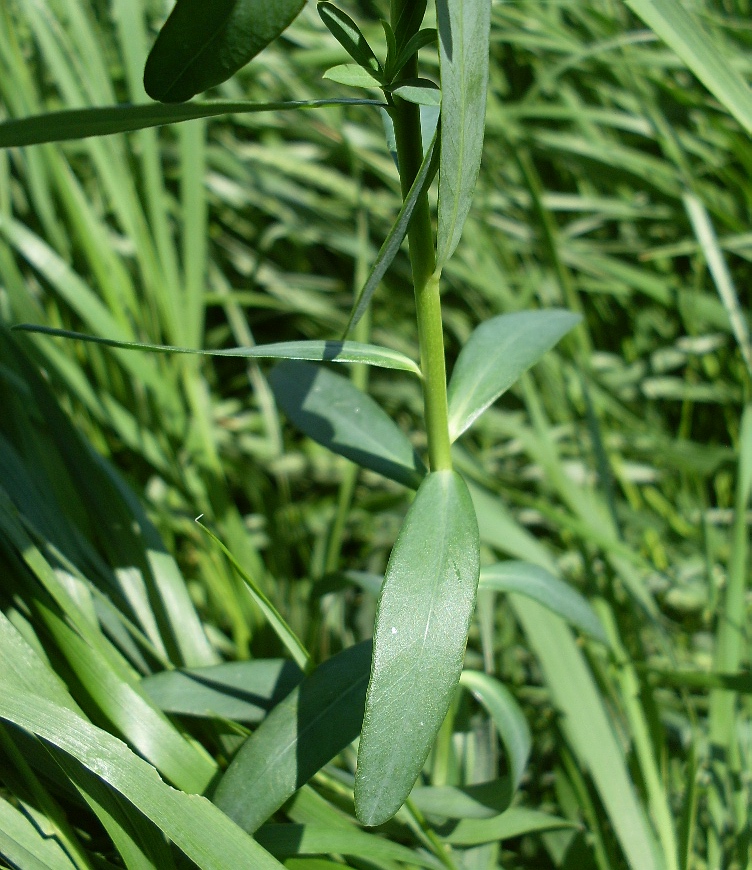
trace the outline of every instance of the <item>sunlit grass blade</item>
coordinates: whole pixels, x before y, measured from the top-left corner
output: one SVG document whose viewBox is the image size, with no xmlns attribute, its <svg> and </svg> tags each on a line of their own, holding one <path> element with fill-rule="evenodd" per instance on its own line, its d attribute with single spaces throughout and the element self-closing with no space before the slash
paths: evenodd
<svg viewBox="0 0 752 870">
<path fill-rule="evenodd" d="M 541 832 L 575 827 L 575 822 L 549 815 L 543 812 L 519 807 L 514 807 L 492 819 L 462 819 L 445 838 L 448 843 L 458 846 L 468 846 L 515 838 L 530 832 Z"/>
<path fill-rule="evenodd" d="M 245 830 L 253 832 L 320 769 L 357 737 L 361 727 L 370 665 L 371 643 L 365 642 L 348 649 L 331 658 L 317 668 L 280 703 L 272 711 L 239 751 L 219 784 L 214 799 L 215 803 Z"/>
<path fill-rule="evenodd" d="M 264 103 L 254 103 L 247 101 L 213 101 L 174 105 L 153 104 L 137 105 L 126 104 L 100 108 L 72 109 L 46 113 L 31 117 L 7 120 L 0 123 L 0 148 L 15 147 L 128 132 L 201 118 L 215 117 L 224 115 L 320 108 L 348 105 L 384 106 L 383 102 L 375 99 L 338 98 L 336 99 L 287 101 Z"/>
<path fill-rule="evenodd" d="M 487 0 L 437 0 L 437 12 L 441 70 L 442 111 L 441 116 L 442 137 L 439 182 L 438 226 L 436 267 L 439 272 L 456 249 L 471 205 L 479 170 L 483 143 L 488 75 L 491 1 Z"/>
<path fill-rule="evenodd" d="M 455 472 L 429 473 L 409 510 L 390 557 L 378 605 L 374 633 L 374 651 L 355 781 L 356 814 L 365 825 L 379 825 L 394 815 L 407 798 L 421 770 L 448 709 L 461 672 L 467 634 L 474 607 L 479 568 L 478 529 L 474 509 L 464 481 Z"/>
</svg>

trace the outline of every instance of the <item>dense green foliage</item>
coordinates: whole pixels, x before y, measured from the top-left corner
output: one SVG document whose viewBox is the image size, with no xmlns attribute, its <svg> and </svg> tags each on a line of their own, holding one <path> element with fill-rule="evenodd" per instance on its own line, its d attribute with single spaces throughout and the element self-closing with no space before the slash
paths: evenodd
<svg viewBox="0 0 752 870">
<path fill-rule="evenodd" d="M 279 40 L 211 93 L 232 106 L 150 106 L 142 86 L 144 64 L 170 6 L 160 0 L 10 0 L 0 3 L 0 108 L 8 119 L 74 109 L 25 124 L 0 124 L 0 145 L 44 143 L 0 150 L 0 860 L 19 868 L 328 868 L 513 868 L 577 870 L 745 868 L 750 856 L 748 534 L 752 457 L 748 288 L 752 275 L 750 4 L 655 0 L 492 3 L 484 157 L 473 202 L 474 93 L 483 83 L 431 28 L 462 25 L 476 49 L 488 32 L 472 3 L 437 0 L 409 48 L 378 21 L 389 16 L 387 0 L 308 4 Z M 417 349 L 433 328 L 415 317 L 414 282 L 432 283 L 434 251 L 415 259 L 425 190 L 437 231 L 449 390 L 446 444 L 427 443 Z M 448 658 L 444 683 L 382 655 L 392 633 L 427 637 L 426 654 Z M 379 84 L 413 117 L 423 101 L 424 150 L 384 131 Z M 191 67 L 190 94 L 241 67 L 245 59 Z M 390 745 L 398 761 L 395 806 L 379 805 Z M 94 336 L 99 343 L 5 329 L 22 322 Z M 431 142 L 440 61 L 447 123 Z M 292 0 L 268 26 L 271 40 L 302 5 Z M 375 638 L 374 678 L 368 691 L 376 601 L 386 573 Z M 132 344 L 180 346 L 185 354 L 138 352 Z M 391 151 L 418 177 L 400 183 Z M 393 78 L 420 57 L 420 79 Z M 367 703 L 358 779 L 354 749 Z M 305 111 L 267 111 L 289 101 L 307 101 Z M 463 625 L 472 619 L 459 689 Z M 80 109 L 145 103 L 94 115 Z M 418 772 L 409 801 L 391 817 Z"/>
</svg>

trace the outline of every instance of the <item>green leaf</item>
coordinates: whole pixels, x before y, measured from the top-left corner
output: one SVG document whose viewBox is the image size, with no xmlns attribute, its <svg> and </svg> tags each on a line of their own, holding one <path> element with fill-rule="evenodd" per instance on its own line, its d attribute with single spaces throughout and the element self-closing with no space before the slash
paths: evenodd
<svg viewBox="0 0 752 870">
<path fill-rule="evenodd" d="M 203 524 L 199 522 L 200 517 L 195 520 L 222 551 L 245 583 L 254 601 L 295 662 L 302 671 L 307 672 L 312 665 L 310 655 L 301 641 L 259 585 L 242 566 L 219 538 L 215 535 Z"/>
<path fill-rule="evenodd" d="M 79 340 L 117 348 L 149 351 L 160 353 L 172 353 L 222 357 L 238 357 L 247 358 L 305 360 L 345 363 L 364 363 L 380 367 L 406 371 L 421 376 L 419 366 L 407 356 L 388 348 L 351 341 L 327 340 L 283 342 L 255 346 L 213 350 L 208 350 L 117 340 L 34 324 L 19 324 L 11 328 L 16 331 L 23 331 Z"/>
<path fill-rule="evenodd" d="M 699 16 L 686 4 L 682 4 L 674 0 L 626 0 L 626 4 L 663 40 L 670 46 L 696 76 L 750 134 L 752 134 L 752 91 L 741 73 L 734 65 L 733 51 L 730 44 L 707 30 Z M 746 60 L 740 54 L 737 59 L 742 63 Z"/>
<path fill-rule="evenodd" d="M 305 5 L 304 0 L 218 0 L 179 0 L 161 30 L 147 60 L 144 73 L 144 87 L 149 96 L 161 102 L 182 102 L 227 80 L 284 31 Z"/>
<path fill-rule="evenodd" d="M 426 472 L 424 467 L 406 436 L 373 399 L 353 385 L 350 380 L 321 367 L 299 362 L 278 363 L 270 373 L 269 381 L 277 401 L 292 422 L 304 433 L 330 450 L 346 457 L 356 463 L 412 488 L 417 488 Z"/>
<path fill-rule="evenodd" d="M 374 636 L 374 651 L 355 781 L 355 803 L 357 816 L 366 825 L 378 825 L 390 818 L 404 802 L 418 777 L 447 711 L 461 672 L 467 635 L 475 603 L 479 569 L 479 546 L 477 522 L 467 486 L 459 475 L 449 470 L 428 474 L 408 512 L 389 561 L 377 609 Z"/>
<path fill-rule="evenodd" d="M 476 671 L 464 670 L 460 679 L 460 685 L 471 693 L 485 708 L 493 720 L 507 753 L 507 762 L 511 777 L 511 784 L 514 791 L 518 788 L 527 765 L 531 749 L 531 740 L 530 729 L 523 713 L 514 697 L 507 688 L 492 676 Z"/>
<path fill-rule="evenodd" d="M 368 70 L 356 64 L 341 64 L 329 69 L 323 74 L 323 78 L 348 86 L 354 87 L 373 88 L 380 88 L 382 83 Z"/>
<path fill-rule="evenodd" d="M 235 870 L 253 863 L 254 870 L 280 870 L 281 865 L 259 845 L 206 799 L 198 795 L 181 792 L 166 785 L 151 765 L 132 752 L 117 738 L 91 724 L 73 712 L 54 703 L 0 682 L 0 719 L 11 723 L 70 755 L 143 813 L 180 849 L 203 870 Z"/>
<path fill-rule="evenodd" d="M 357 64 L 375 78 L 380 86 L 381 80 L 382 68 L 368 42 L 353 19 L 344 12 L 329 2 L 319 2 L 317 8 L 321 19 L 332 34 Z"/>
<path fill-rule="evenodd" d="M 527 833 L 548 831 L 577 827 L 574 822 L 538 811 L 519 807 L 515 807 L 492 819 L 462 819 L 444 839 L 450 844 L 458 846 L 470 846 L 515 838 Z"/>
<path fill-rule="evenodd" d="M 128 104 L 94 108 L 76 109 L 45 113 L 29 117 L 3 121 L 0 125 L 0 147 L 4 148 L 54 142 L 127 132 L 203 118 L 234 114 L 249 114 L 263 112 L 318 108 L 342 105 L 369 105 L 382 107 L 384 102 L 373 99 L 340 98 L 327 100 L 310 100 L 264 103 L 254 103 L 247 101 L 210 101 L 179 105 L 162 105 L 158 104 L 132 105 Z"/>
<path fill-rule="evenodd" d="M 361 727 L 372 645 L 368 641 L 347 649 L 323 663 L 278 704 L 242 746 L 220 782 L 214 798 L 215 803 L 243 829 L 252 833 L 322 767 L 357 737 Z"/>
<path fill-rule="evenodd" d="M 392 93 L 410 102 L 422 105 L 433 106 L 441 106 L 441 91 L 435 83 L 427 79 L 418 78 L 416 79 L 401 80 L 398 86 L 391 89 Z"/>
<path fill-rule="evenodd" d="M 441 72 L 442 112 L 442 139 L 439 190 L 437 252 L 437 271 L 441 270 L 458 245 L 466 218 L 469 212 L 480 166 L 484 131 L 489 59 L 489 44 L 491 0 L 436 0 L 437 11 Z"/>
<path fill-rule="evenodd" d="M 450 437 L 455 440 L 530 367 L 535 363 L 571 329 L 580 321 L 579 316 L 560 309 L 522 312 L 497 316 L 483 323 L 476 328 L 461 351 L 453 370 L 448 389 Z"/>
<path fill-rule="evenodd" d="M 246 723 L 259 723 L 302 679 L 302 670 L 290 661 L 281 659 L 261 659 L 225 663 L 207 667 L 165 671 L 144 678 L 141 683 L 142 688 L 163 711 L 173 714 L 196 717 L 216 717 Z"/>
<path fill-rule="evenodd" d="M 350 317 L 345 334 L 347 335 L 360 319 L 367 308 L 375 291 L 399 250 L 406 236 L 416 203 L 426 193 L 437 171 L 439 151 L 437 141 L 439 137 L 437 132 L 424 157 L 420 169 L 381 248 L 364 285 L 359 294 Z M 396 141 L 393 147 L 396 154 Z M 385 116 L 389 118 L 385 111 Z"/>
<path fill-rule="evenodd" d="M 73 863 L 55 838 L 43 833 L 22 813 L 4 799 L 0 798 L 0 853 L 12 866 L 28 870 L 77 870 L 77 864 Z"/>
<path fill-rule="evenodd" d="M 414 787 L 409 798 L 422 813 L 447 818 L 488 818 L 497 816 L 508 808 L 513 796 L 511 780 L 506 777 L 468 786 Z"/>
<path fill-rule="evenodd" d="M 519 561 L 507 561 L 483 568 L 481 572 L 480 587 L 506 593 L 515 592 L 535 600 L 567 621 L 572 625 L 604 644 L 608 645 L 608 640 L 601 622 L 586 599 L 568 584 L 558 578 L 542 567 Z"/>
<path fill-rule="evenodd" d="M 437 41 L 438 35 L 436 28 L 426 28 L 419 31 L 413 35 L 403 49 L 396 57 L 393 63 L 387 69 L 388 80 L 393 79 L 401 70 L 404 66 L 420 49 Z"/>
</svg>

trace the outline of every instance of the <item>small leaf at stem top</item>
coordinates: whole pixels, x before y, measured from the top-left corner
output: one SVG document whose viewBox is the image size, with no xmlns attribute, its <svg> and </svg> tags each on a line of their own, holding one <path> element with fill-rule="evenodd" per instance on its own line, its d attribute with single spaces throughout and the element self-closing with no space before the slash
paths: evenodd
<svg viewBox="0 0 752 870">
<path fill-rule="evenodd" d="M 355 805 L 358 818 L 366 825 L 379 825 L 391 817 L 406 800 L 421 770 L 444 718 L 461 674 L 466 640 L 475 603 L 479 569 L 479 538 L 477 521 L 467 486 L 455 471 L 441 471 L 428 474 L 409 510 L 390 557 L 377 610 L 373 658 L 355 781 Z"/>
</svg>

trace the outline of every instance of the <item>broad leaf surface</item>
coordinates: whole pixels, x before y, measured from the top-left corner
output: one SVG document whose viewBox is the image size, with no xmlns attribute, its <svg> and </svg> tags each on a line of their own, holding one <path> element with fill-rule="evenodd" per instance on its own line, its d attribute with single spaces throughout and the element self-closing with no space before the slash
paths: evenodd
<svg viewBox="0 0 752 870">
<path fill-rule="evenodd" d="M 409 487 L 417 488 L 426 471 L 406 436 L 373 399 L 353 385 L 350 380 L 319 366 L 290 361 L 278 364 L 271 372 L 269 380 L 277 402 L 297 428 L 317 442 L 363 467 L 368 468 Z"/>
<path fill-rule="evenodd" d="M 214 798 L 215 803 L 243 829 L 252 833 L 262 824 L 315 773 L 357 737 L 361 727 L 371 652 L 370 641 L 347 649 L 323 663 L 277 706 L 242 746 L 220 782 Z"/>
<path fill-rule="evenodd" d="M 407 371 L 420 376 L 420 370 L 417 364 L 407 356 L 388 348 L 351 341 L 323 340 L 282 342 L 248 347 L 208 350 L 117 340 L 34 324 L 20 324 L 12 329 L 84 341 L 121 349 L 143 350 L 160 353 L 171 353 L 225 357 L 304 360 L 346 363 L 363 363 L 381 367 Z"/>
<path fill-rule="evenodd" d="M 468 630 L 474 607 L 479 568 L 479 546 L 477 520 L 465 482 L 455 472 L 445 471 L 428 474 L 409 510 L 390 557 L 376 614 L 373 660 L 355 782 L 355 804 L 358 817 L 364 824 L 379 825 L 391 817 L 403 804 L 421 770 L 445 716 L 460 677 Z"/>
<path fill-rule="evenodd" d="M 442 110 L 442 135 L 438 214 L 437 269 L 441 270 L 458 245 L 466 218 L 469 212 L 480 166 L 483 142 L 488 79 L 491 0 L 436 0 L 437 11 L 441 74 Z"/>
<path fill-rule="evenodd" d="M 203 870 L 237 870 L 243 866 L 261 870 L 280 870 L 280 864 L 259 845 L 206 799 L 198 795 L 190 795 L 170 787 L 161 780 L 153 767 L 132 752 L 116 737 L 94 726 L 70 710 L 47 700 L 0 683 L 0 719 L 17 726 L 71 755 L 147 816 L 180 849 Z"/>
<path fill-rule="evenodd" d="M 570 330 L 579 322 L 579 316 L 564 310 L 552 310 L 522 312 L 497 316 L 479 325 L 474 331 L 461 351 L 453 370 L 448 389 L 450 435 L 453 441 L 458 437 L 529 368 L 534 364 Z"/>
<path fill-rule="evenodd" d="M 268 713 L 289 694 L 302 678 L 302 671 L 290 661 L 279 659 L 258 659 L 246 661 L 229 662 L 207 667 L 165 671 L 147 677 L 141 681 L 142 688 L 164 712 L 195 717 L 217 717 L 247 723 L 260 723 Z"/>
<path fill-rule="evenodd" d="M 179 0 L 161 30 L 147 60 L 144 75 L 144 87 L 149 96 L 161 102 L 182 102 L 227 80 L 284 31 L 305 5 L 305 0 L 211 0 Z"/>
<path fill-rule="evenodd" d="M 507 593 L 516 592 L 535 600 L 585 633 L 605 644 L 608 642 L 603 626 L 587 600 L 567 583 L 561 580 L 540 566 L 518 561 L 509 561 L 482 568 L 479 587 Z"/>
<path fill-rule="evenodd" d="M 518 788 L 528 762 L 531 749 L 531 735 L 527 721 L 515 698 L 504 685 L 490 675 L 478 671 L 466 670 L 461 675 L 460 684 L 471 693 L 483 706 L 492 718 L 506 751 L 507 763 L 511 776 L 513 791 Z"/>
</svg>

